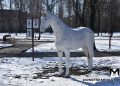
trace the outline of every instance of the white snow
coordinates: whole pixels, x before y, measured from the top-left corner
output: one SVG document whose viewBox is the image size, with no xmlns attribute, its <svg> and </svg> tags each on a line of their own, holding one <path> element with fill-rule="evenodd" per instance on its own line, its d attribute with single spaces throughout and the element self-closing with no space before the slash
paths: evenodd
<svg viewBox="0 0 120 86">
<path fill-rule="evenodd" d="M 114 78 L 113 77 L 111 81 L 111 78 L 109 74 L 109 70 L 105 71 L 105 70 L 100 71 L 96 70 L 93 70 L 92 73 L 90 73 L 82 75 L 71 75 L 71 78 L 69 78 L 57 77 L 53 76 L 48 79 L 33 79 L 33 76 L 35 76 L 35 73 L 38 73 L 42 71 L 42 66 L 51 65 L 53 68 L 55 64 L 58 64 L 58 59 L 57 57 L 51 58 L 52 57 L 39 58 L 35 58 L 35 62 L 34 60 L 33 62 L 31 58 L 16 58 L 18 57 L 9 58 L 5 57 L 0 59 L 0 86 L 119 86 L 120 84 L 120 77 Z M 110 67 L 113 68 L 120 68 L 120 57 L 115 56 L 113 57 L 109 57 L 95 58 L 94 56 L 93 63 L 94 68 Z M 83 68 L 83 66 L 87 68 L 87 58 L 85 57 L 75 57 L 77 58 L 71 57 L 70 62 L 71 60 L 71 66 L 73 66 L 80 67 L 82 70 Z M 16 76 L 20 76 L 20 78 L 15 78 Z M 93 80 L 91 81 L 90 82 L 88 79 Z M 66 58 L 63 58 L 63 62 L 65 59 Z M 106 80 L 101 80 L 101 79 L 105 79 Z M 113 80 L 116 79 L 118 80 Z M 88 80 L 88 81 L 84 81 L 87 80 Z M 52 76 L 52 73 L 51 74 Z"/>
<path fill-rule="evenodd" d="M 48 40 L 52 41 L 50 40 L 54 41 L 55 39 L 54 33 L 50 34 L 51 33 L 42 33 L 41 36 L 41 40 L 47 40 L 50 41 Z M 17 39 L 26 39 L 27 37 L 26 38 L 26 33 L 17 33 L 17 37 L 15 34 L 16 33 L 10 33 L 11 36 L 16 38 Z M 102 40 L 103 39 L 107 38 L 108 40 L 109 36 L 108 38 L 109 34 L 107 33 L 100 33 L 103 34 L 98 37 L 96 32 L 95 36 L 97 36 L 97 38 L 101 38 L 102 36 Z M 113 32 L 113 37 L 119 37 L 120 37 L 120 33 L 118 32 L 114 33 Z M 2 39 L 4 35 L 8 35 L 8 33 L 0 33 L 0 39 Z M 37 37 L 39 36 L 39 33 L 35 33 L 34 36 Z M 116 38 L 118 39 L 120 39 L 120 38 Z M 104 37 L 105 38 L 103 38 L 103 37 Z M 114 38 L 114 39 L 115 39 L 115 38 Z"/>
<path fill-rule="evenodd" d="M 47 33 L 43 33 L 42 35 L 41 33 L 41 37 L 40 41 L 54 41 L 55 37 L 54 34 Z M 10 36 L 16 39 L 20 39 L 22 42 L 22 39 L 26 39 L 27 39 L 26 34 L 27 33 L 17 33 L 17 37 L 15 34 L 15 33 L 11 33 L 10 35 L 12 35 Z M 0 48 L 5 48 L 13 46 L 13 44 L 0 43 Z M 8 33 L 0 33 L 0 39 L 4 39 L 3 38 L 4 35 L 8 35 Z M 37 33 L 35 33 L 35 36 L 38 37 L 40 35 Z M 23 40 L 24 41 L 26 40 Z"/>
<path fill-rule="evenodd" d="M 13 46 L 13 44 L 0 44 L 0 49 L 3 48 L 5 48 Z"/>
<path fill-rule="evenodd" d="M 111 34 L 107 33 L 99 33 L 100 36 L 109 36 Z M 120 33 L 118 32 L 114 32 L 113 35 L 114 37 L 118 36 L 116 37 L 120 36 Z M 95 37 L 96 36 L 99 34 L 95 33 Z"/>
<path fill-rule="evenodd" d="M 120 51 L 120 40 L 113 39 L 111 42 L 111 49 L 109 49 L 109 40 L 102 40 L 101 38 L 97 40 L 95 40 L 95 42 L 96 46 L 99 51 Z"/>
<path fill-rule="evenodd" d="M 39 45 L 35 47 L 34 46 L 34 51 L 37 52 L 56 52 L 57 51 L 55 45 L 55 43 L 47 43 Z M 71 51 L 77 52 L 78 51 L 82 51 L 82 49 L 76 49 L 78 50 L 73 50 Z M 25 52 L 32 52 L 32 49 L 29 49 Z"/>
<path fill-rule="evenodd" d="M 51 33 L 44 33 L 39 36 L 41 36 L 40 40 L 43 41 L 54 41 L 55 38 L 54 33 L 50 34 Z M 26 33 L 17 33 L 17 37 L 15 34 L 16 33 L 11 33 L 10 35 L 16 39 L 31 39 L 26 37 Z M 8 33 L 0 33 L 0 39 L 4 39 L 3 38 L 4 35 L 8 35 Z M 39 34 L 38 33 L 34 33 L 34 37 L 38 38 Z"/>
</svg>

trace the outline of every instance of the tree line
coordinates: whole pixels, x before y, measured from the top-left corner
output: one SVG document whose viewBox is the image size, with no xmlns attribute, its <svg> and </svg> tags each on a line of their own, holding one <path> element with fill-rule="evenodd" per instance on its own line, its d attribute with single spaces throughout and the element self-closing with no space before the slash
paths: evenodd
<svg viewBox="0 0 120 86">
<path fill-rule="evenodd" d="M 19 23 L 20 23 L 19 27 L 22 28 L 22 22 L 21 17 L 23 17 L 22 14 L 23 12 L 27 13 L 27 16 L 25 17 L 31 16 L 35 16 L 40 18 L 42 15 L 42 11 L 44 6 L 46 7 L 48 11 L 52 12 L 60 18 L 67 24 L 72 27 L 77 27 L 81 26 L 90 27 L 93 31 L 98 33 L 98 36 L 100 32 L 107 32 L 112 33 L 116 31 L 120 31 L 119 26 L 120 28 L 119 22 L 120 24 L 120 1 L 118 0 L 9 0 L 9 2 L 6 2 L 6 0 L 0 0 L 0 10 L 6 10 L 4 9 L 12 10 L 16 10 L 18 11 L 18 15 Z"/>
</svg>

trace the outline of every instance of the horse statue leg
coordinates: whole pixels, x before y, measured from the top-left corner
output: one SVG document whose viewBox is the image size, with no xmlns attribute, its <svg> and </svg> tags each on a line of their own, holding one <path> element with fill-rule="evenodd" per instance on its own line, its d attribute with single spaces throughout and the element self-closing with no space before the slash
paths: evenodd
<svg viewBox="0 0 120 86">
<path fill-rule="evenodd" d="M 66 61 L 66 72 L 65 77 L 68 78 L 69 78 L 69 73 L 70 61 L 70 50 L 65 50 L 64 53 L 65 51 Z"/>
<path fill-rule="evenodd" d="M 63 52 L 62 51 L 58 51 L 59 61 L 59 76 L 62 76 L 62 71 L 63 73 L 62 68 L 62 62 Z"/>
<path fill-rule="evenodd" d="M 88 71 L 92 71 L 92 61 L 93 55 L 92 51 L 93 53 L 92 49 L 88 49 L 87 47 L 84 47 L 82 48 L 85 53 L 86 56 L 88 60 Z"/>
<path fill-rule="evenodd" d="M 88 71 L 91 72 L 92 70 L 92 65 L 94 53 L 94 42 L 95 44 L 94 39 L 94 34 L 90 32 L 92 31 L 90 31 L 89 33 L 89 30 L 86 34 L 86 40 L 84 44 L 86 45 L 84 45 L 85 49 L 86 53 L 87 52 L 88 66 Z"/>
<path fill-rule="evenodd" d="M 91 72 L 92 70 L 92 64 L 94 53 L 93 47 L 91 46 L 89 46 L 88 49 L 88 71 Z"/>
<path fill-rule="evenodd" d="M 91 72 L 92 70 L 92 57 L 90 55 L 87 57 L 88 61 L 88 72 Z"/>
<path fill-rule="evenodd" d="M 89 66 L 88 67 L 88 71 L 90 71 L 91 73 L 92 69 L 92 65 L 94 53 L 94 50 L 92 49 L 90 50 L 89 51 L 88 62 Z"/>
</svg>

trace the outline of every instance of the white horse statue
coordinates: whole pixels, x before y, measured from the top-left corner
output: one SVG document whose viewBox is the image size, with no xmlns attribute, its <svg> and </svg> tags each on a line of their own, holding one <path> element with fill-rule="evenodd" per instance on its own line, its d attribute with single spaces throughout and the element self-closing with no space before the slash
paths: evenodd
<svg viewBox="0 0 120 86">
<path fill-rule="evenodd" d="M 47 28 L 50 24 L 52 27 L 54 34 L 55 32 L 56 41 L 55 39 L 55 44 L 59 58 L 59 75 L 62 75 L 63 72 L 62 67 L 62 62 L 63 52 L 65 53 L 66 59 L 66 72 L 65 77 L 68 77 L 69 76 L 69 72 L 70 58 L 70 50 L 79 49 L 77 48 L 82 48 L 86 55 L 88 59 L 88 71 L 91 71 L 92 69 L 92 61 L 94 54 L 94 35 L 93 31 L 86 27 L 84 27 L 72 28 L 63 23 L 59 18 L 52 13 L 50 12 L 46 12 L 41 19 L 41 26 L 40 28 L 42 32 L 46 30 L 44 29 Z"/>
</svg>

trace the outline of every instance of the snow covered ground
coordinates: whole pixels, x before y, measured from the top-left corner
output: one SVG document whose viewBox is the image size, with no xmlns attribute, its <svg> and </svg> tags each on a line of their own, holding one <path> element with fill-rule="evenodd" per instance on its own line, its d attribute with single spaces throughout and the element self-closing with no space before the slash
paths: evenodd
<svg viewBox="0 0 120 86">
<path fill-rule="evenodd" d="M 54 33 L 51 34 L 50 33 L 43 33 L 41 34 L 41 40 L 45 40 L 46 39 L 46 40 L 48 39 L 49 40 L 51 39 L 51 40 L 54 40 L 55 39 Z M 26 33 L 17 33 L 17 36 L 15 35 L 15 33 L 12 33 L 10 34 L 12 37 L 15 37 L 16 39 L 26 39 L 27 37 L 26 37 Z M 102 33 L 102 34 L 101 33 L 99 37 L 102 37 L 103 39 L 108 38 L 109 34 L 108 33 Z M 113 37 L 120 37 L 120 33 L 119 32 L 113 33 Z M 4 35 L 8 35 L 8 33 L 0 33 L 0 39 L 2 39 Z M 38 37 L 39 35 L 38 33 L 35 33 L 35 35 L 33 36 Z M 97 34 L 94 35 L 97 36 Z M 104 37 L 104 38 L 103 38 Z M 120 39 L 120 38 L 119 39 Z"/>
<path fill-rule="evenodd" d="M 58 59 L 57 57 L 51 58 L 47 57 L 43 58 L 35 58 L 35 61 L 32 61 L 31 58 L 19 58 L 15 57 L 11 58 L 6 58 L 8 57 L 2 58 L 0 60 L 0 86 L 120 86 L 120 77 L 112 78 L 110 77 L 109 70 L 105 69 L 108 68 L 120 68 L 120 57 L 115 56 L 117 57 L 112 56 L 114 57 L 109 57 L 95 58 L 94 56 L 93 63 L 93 68 L 101 68 L 101 70 L 94 69 L 91 73 L 88 73 L 80 75 L 71 75 L 71 77 L 69 78 L 58 77 L 52 76 L 46 79 L 38 78 L 35 79 L 36 74 L 42 72 L 43 70 L 42 68 L 46 66 L 46 65 L 49 66 L 49 65 L 54 68 L 58 63 Z M 86 57 L 80 57 L 82 58 L 76 57 L 78 58 L 72 58 L 71 56 L 71 67 L 77 67 L 81 68 L 80 72 L 83 69 L 87 69 L 87 61 Z M 51 73 L 48 75 L 52 75 L 55 73 Z M 63 58 L 63 62 L 65 59 L 66 58 Z"/>
<path fill-rule="evenodd" d="M 50 34 L 51 33 L 45 33 L 41 34 L 41 41 L 54 41 L 55 38 L 54 33 Z M 26 33 L 17 33 L 17 37 L 15 34 L 16 33 L 11 33 L 10 35 L 16 39 L 29 39 L 31 38 L 26 37 Z M 3 38 L 4 35 L 8 35 L 8 33 L 0 33 L 0 39 L 4 39 Z M 34 36 L 38 38 L 39 34 L 37 33 L 36 32 Z"/>
<path fill-rule="evenodd" d="M 13 46 L 13 44 L 0 44 L 0 49 L 3 48 L 5 48 Z"/>
<path fill-rule="evenodd" d="M 94 57 L 93 60 L 93 71 L 90 73 L 85 73 L 85 71 L 87 68 L 87 58 L 85 57 L 71 57 L 70 60 L 71 65 L 70 66 L 71 68 L 74 67 L 80 68 L 80 72 L 82 72 L 85 74 L 82 74 L 77 75 L 73 74 L 72 73 L 70 78 L 51 76 L 54 75 L 59 72 L 43 74 L 42 77 L 40 77 L 42 73 L 44 70 L 43 68 L 45 67 L 54 68 L 58 66 L 58 57 L 49 57 L 39 58 L 41 57 L 35 58 L 35 61 L 32 61 L 32 57 L 26 58 L 28 57 L 20 57 L 22 58 L 16 57 L 6 57 L 0 58 L 0 86 L 120 86 L 120 77 L 115 77 L 117 78 L 111 77 L 110 78 L 109 68 L 120 68 L 120 56 L 113 56 L 109 57 Z M 96 46 L 99 50 L 103 51 L 120 51 L 120 38 L 117 37 L 120 36 L 120 32 L 119 34 L 117 33 L 118 34 L 114 34 L 114 36 L 112 39 L 112 46 L 110 50 L 109 50 L 108 45 L 109 42 L 106 34 L 104 35 L 105 37 L 99 36 L 101 37 L 95 37 L 95 40 Z M 35 47 L 35 52 L 55 52 L 56 50 L 54 43 L 45 43 L 47 44 L 42 44 L 38 46 Z M 50 41 L 55 39 L 54 34 L 50 34 L 46 33 L 41 35 L 41 39 L 46 40 L 46 41 L 50 40 Z M 13 36 L 15 36 L 15 38 L 22 39 L 26 39 L 26 34 L 18 34 L 16 37 L 13 33 Z M 4 34 L 0 34 L 0 38 L 1 40 Z M 45 79 L 42 79 L 47 75 L 49 75 L 49 77 Z M 81 52 L 81 49 L 77 50 L 74 51 L 76 52 L 80 50 Z M 64 63 L 65 59 L 63 56 L 63 61 Z M 27 51 L 30 52 L 30 49 Z"/>
<path fill-rule="evenodd" d="M 55 39 L 55 38 L 54 34 L 46 33 L 42 34 L 41 33 L 41 37 L 40 41 L 54 41 Z M 26 33 L 18 33 L 16 37 L 15 33 L 11 33 L 11 37 L 14 37 L 12 38 L 23 40 L 21 39 L 30 39 L 26 37 Z M 3 48 L 5 48 L 13 46 L 13 44 L 10 44 L 0 43 L 0 49 Z M 4 35 L 8 35 L 8 33 L 0 33 L 0 39 L 4 39 L 3 38 Z M 37 33 L 35 35 L 37 38 L 39 34 Z M 24 40 L 24 41 L 25 41 L 26 40 Z M 39 40 L 38 39 L 38 41 L 39 41 Z"/>
</svg>

